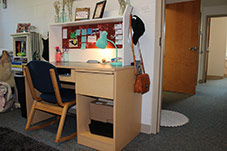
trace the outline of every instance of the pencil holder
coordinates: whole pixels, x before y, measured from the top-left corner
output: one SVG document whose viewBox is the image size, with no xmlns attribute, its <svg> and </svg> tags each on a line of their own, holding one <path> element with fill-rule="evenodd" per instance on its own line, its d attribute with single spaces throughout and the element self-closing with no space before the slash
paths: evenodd
<svg viewBox="0 0 227 151">
<path fill-rule="evenodd" d="M 63 58 L 65 62 L 68 62 L 69 60 L 69 55 L 66 51 L 63 55 Z"/>
<path fill-rule="evenodd" d="M 56 53 L 56 62 L 61 62 L 61 53 Z"/>
</svg>

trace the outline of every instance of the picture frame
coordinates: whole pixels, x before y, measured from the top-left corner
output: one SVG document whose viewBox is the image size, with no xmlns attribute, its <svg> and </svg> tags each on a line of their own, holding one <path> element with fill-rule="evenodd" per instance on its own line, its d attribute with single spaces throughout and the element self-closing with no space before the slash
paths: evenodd
<svg viewBox="0 0 227 151">
<path fill-rule="evenodd" d="M 96 5 L 93 16 L 93 19 L 102 18 L 104 11 L 106 3 L 106 0 L 96 3 Z"/>
<path fill-rule="evenodd" d="M 90 15 L 90 8 L 76 8 L 75 17 L 75 21 L 82 20 L 84 20 L 89 19 Z"/>
<path fill-rule="evenodd" d="M 18 23 L 17 26 L 17 30 L 16 31 L 17 33 L 26 32 L 30 32 L 30 28 L 31 24 L 29 23 Z"/>
</svg>

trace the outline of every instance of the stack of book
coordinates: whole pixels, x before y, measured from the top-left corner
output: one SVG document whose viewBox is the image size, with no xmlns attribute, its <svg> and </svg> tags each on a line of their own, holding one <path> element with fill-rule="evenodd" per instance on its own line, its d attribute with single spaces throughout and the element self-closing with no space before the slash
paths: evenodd
<svg viewBox="0 0 227 151">
<path fill-rule="evenodd" d="M 13 61 L 11 64 L 11 66 L 12 70 L 17 71 L 22 71 L 22 62 L 17 61 Z"/>
</svg>

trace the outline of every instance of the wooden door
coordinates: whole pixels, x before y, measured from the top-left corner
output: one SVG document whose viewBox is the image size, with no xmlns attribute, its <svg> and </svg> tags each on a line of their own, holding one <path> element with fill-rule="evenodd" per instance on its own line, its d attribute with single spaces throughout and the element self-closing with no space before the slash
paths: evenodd
<svg viewBox="0 0 227 151">
<path fill-rule="evenodd" d="M 163 83 L 163 90 L 175 92 L 179 92 L 189 94 L 195 94 L 195 89 L 197 81 L 198 52 L 199 42 L 199 34 L 200 12 L 200 0 L 194 0 L 196 1 L 185 2 L 166 5 L 166 30 L 165 45 Z"/>
</svg>

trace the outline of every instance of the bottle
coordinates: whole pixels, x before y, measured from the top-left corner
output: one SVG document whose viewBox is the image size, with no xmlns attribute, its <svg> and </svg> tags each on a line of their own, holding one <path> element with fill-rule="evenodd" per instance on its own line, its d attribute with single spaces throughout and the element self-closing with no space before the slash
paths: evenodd
<svg viewBox="0 0 227 151">
<path fill-rule="evenodd" d="M 61 62 L 61 53 L 60 52 L 56 52 L 56 62 Z"/>
<path fill-rule="evenodd" d="M 66 62 L 70 61 L 69 60 L 69 56 L 68 52 L 64 52 L 63 57 L 65 59 L 62 59 Z"/>
</svg>

